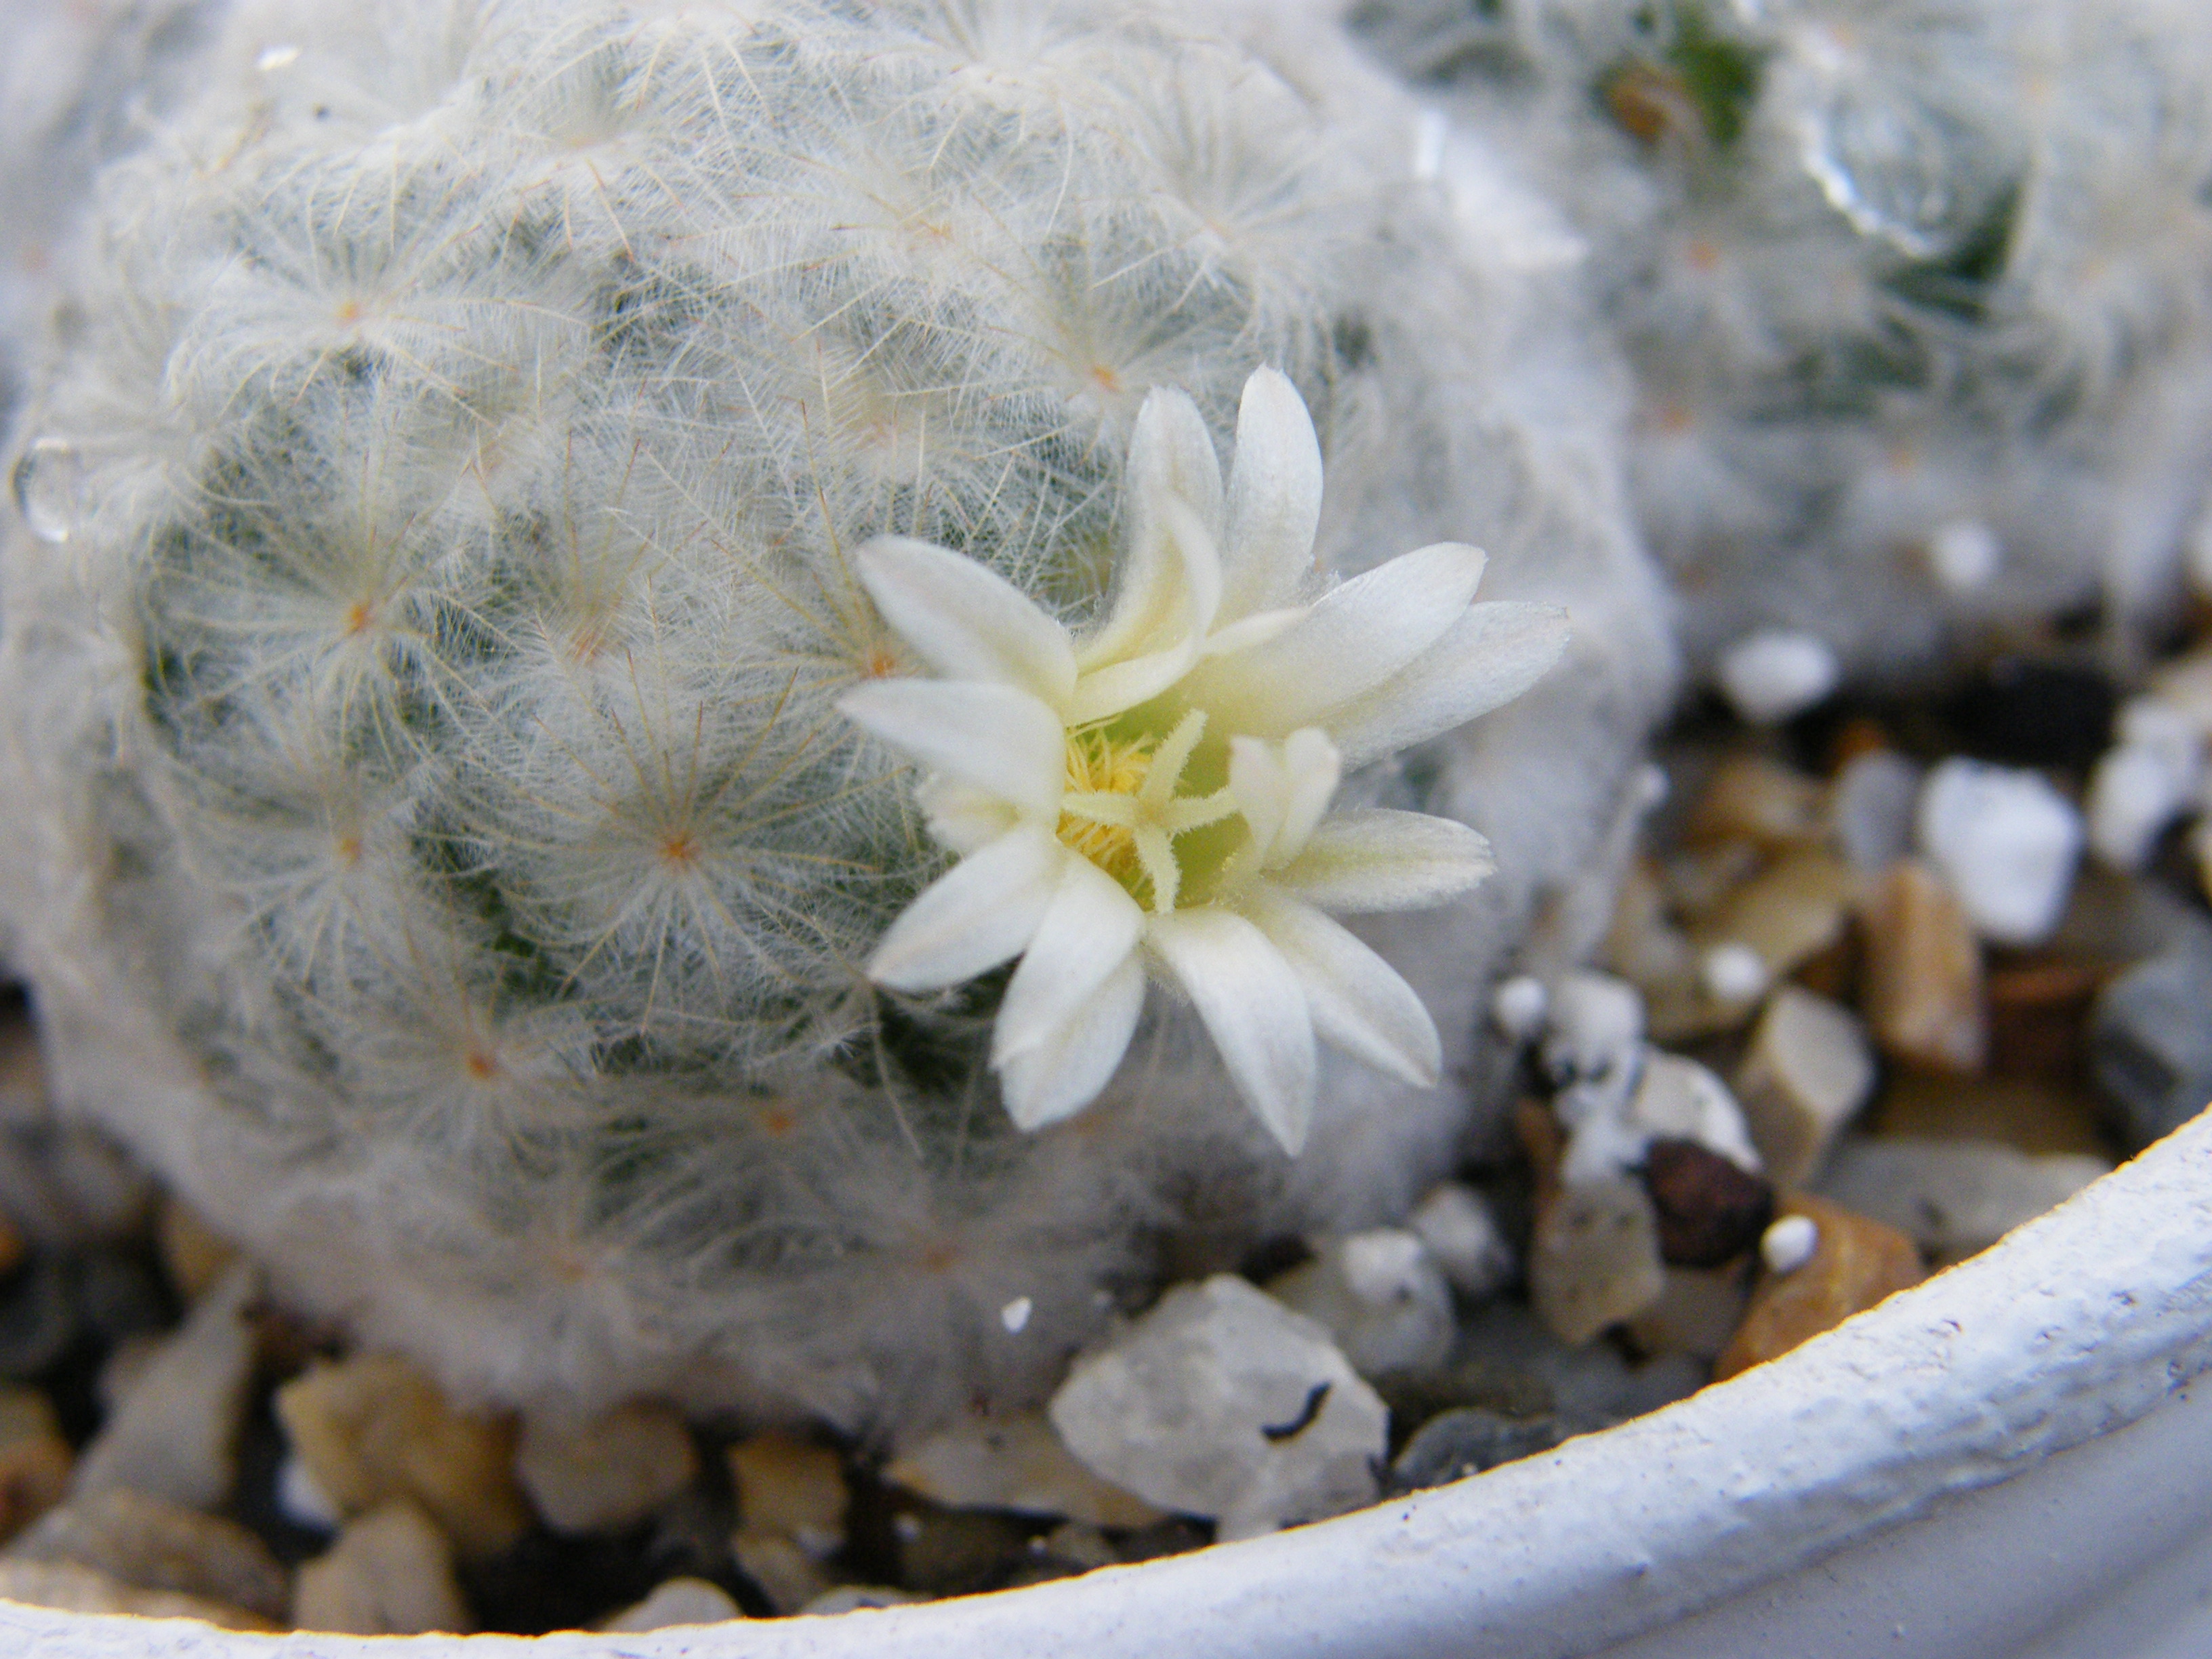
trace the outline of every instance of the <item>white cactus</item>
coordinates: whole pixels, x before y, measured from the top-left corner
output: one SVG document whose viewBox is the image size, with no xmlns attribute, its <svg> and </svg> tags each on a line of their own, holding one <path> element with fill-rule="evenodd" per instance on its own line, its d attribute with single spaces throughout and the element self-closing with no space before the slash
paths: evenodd
<svg viewBox="0 0 2212 1659">
<path fill-rule="evenodd" d="M 1457 118 L 1512 152 L 1553 191 L 1589 240 L 1607 314 L 1638 368 L 1641 393 L 1632 458 L 1639 515 L 1683 592 L 1686 642 L 1704 666 L 1735 641 L 1777 626 L 1823 637 L 1854 674 L 1923 672 L 1960 641 L 2099 601 L 2123 638 L 2179 598 L 2184 542 L 2212 466 L 2212 13 L 2172 0 L 1529 0 L 1474 7 L 1435 0 L 1370 0 L 1356 9 L 1371 44 Z"/>
<path fill-rule="evenodd" d="M 1413 112 L 1331 38 L 1285 42 L 1224 11 L 1244 44 L 1117 6 L 807 0 L 389 0 L 343 9 L 292 0 L 238 14 L 187 110 L 106 177 L 54 372 L 27 407 L 15 463 L 24 519 L 6 567 L 9 769 L 34 808 L 8 902 L 70 1103 L 116 1127 L 305 1297 L 422 1355 L 469 1394 L 590 1402 L 653 1388 L 714 1406 L 812 1410 L 852 1427 L 918 1419 L 974 1397 L 1031 1398 L 1168 1242 L 1200 1261 L 1273 1227 L 1362 1224 L 1404 1211 L 1442 1170 L 1468 1120 L 1474 1027 L 1487 978 L 1549 888 L 1577 879 L 1667 683 L 1662 607 L 1620 521 L 1608 436 L 1618 399 L 1552 278 L 1469 257 L 1413 167 Z M 1567 605 L 1577 644 L 1539 690 L 1473 729 L 1346 778 L 1341 804 L 1448 813 L 1486 835 L 1505 873 L 1473 901 L 1365 930 L 1436 1019 L 1444 1088 L 1325 1069 L 1306 1156 L 1293 1164 L 1244 1115 L 1191 1018 L 1157 1006 L 1097 1106 L 1032 1135 L 1010 1122 L 986 1061 L 1001 978 L 884 995 L 863 971 L 895 917 L 949 866 L 896 756 L 839 712 L 841 699 L 916 665 L 873 597 L 860 550 L 888 534 L 951 549 L 1053 625 L 1081 632 L 1104 617 L 1129 539 L 1123 463 L 1148 393 L 1175 392 L 1223 457 L 1248 377 L 1279 369 L 1312 412 L 1328 472 L 1312 595 L 1401 549 L 1449 536 L 1488 544 L 1483 595 Z"/>
</svg>

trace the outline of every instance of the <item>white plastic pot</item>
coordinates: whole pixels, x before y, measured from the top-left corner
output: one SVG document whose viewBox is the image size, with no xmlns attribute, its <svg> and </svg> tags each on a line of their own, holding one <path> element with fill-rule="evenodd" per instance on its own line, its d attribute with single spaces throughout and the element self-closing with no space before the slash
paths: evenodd
<svg viewBox="0 0 2212 1659">
<path fill-rule="evenodd" d="M 380 1638 L 235 1635 L 192 1625 L 0 1606 L 0 1653 L 26 1659 L 1145 1659 L 1187 1655 L 1212 1659 L 1520 1659 L 1886 1656 L 2125 1659 L 2212 1653 L 2212 1386 L 2196 1381 L 2212 1364 L 2212 1117 L 2208 1115 L 1984 1254 L 1787 1356 L 1660 1413 L 1457 1485 L 1277 1536 L 999 1595 L 878 1612 L 665 1631 L 647 1635 Z"/>
</svg>

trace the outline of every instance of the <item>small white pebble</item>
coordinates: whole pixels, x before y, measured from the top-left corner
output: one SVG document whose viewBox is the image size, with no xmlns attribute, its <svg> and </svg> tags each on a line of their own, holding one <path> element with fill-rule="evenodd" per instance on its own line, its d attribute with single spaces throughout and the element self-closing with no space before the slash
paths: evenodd
<svg viewBox="0 0 2212 1659">
<path fill-rule="evenodd" d="M 1346 1236 L 1341 1244 L 1344 1281 L 1356 1299 L 1370 1306 L 1387 1307 L 1413 1301 L 1424 1271 L 1433 1273 L 1426 1245 L 1416 1233 L 1399 1229 L 1381 1229 Z"/>
<path fill-rule="evenodd" d="M 2032 945 L 2047 937 L 2058 923 L 2069 900 L 2086 836 L 2080 811 L 2039 774 L 1953 757 L 1935 767 L 1923 787 L 1916 816 L 1918 842 L 1983 937 L 2006 945 Z"/>
<path fill-rule="evenodd" d="M 1964 519 L 1945 523 L 1934 532 L 1928 544 L 1929 566 L 1939 583 L 1953 594 L 1965 594 L 1984 587 L 1996 576 L 2003 550 L 1996 532 L 1979 520 Z"/>
<path fill-rule="evenodd" d="M 2183 812 L 2193 793 L 2164 753 L 2147 744 L 2123 744 L 2101 756 L 2092 775 L 2087 811 L 2090 846 L 2100 860 L 2113 869 L 2130 872 L 2142 868 L 2163 830 Z"/>
<path fill-rule="evenodd" d="M 1548 1012 L 1550 997 L 1545 984 L 1531 975 L 1516 975 L 1502 981 L 1494 990 L 1492 1004 L 1492 1020 L 1501 1034 L 1517 1043 L 1530 1041 L 1540 1032 Z"/>
<path fill-rule="evenodd" d="M 273 45 L 264 49 L 255 59 L 255 68 L 262 73 L 272 73 L 289 67 L 296 62 L 301 55 L 301 49 L 298 45 Z"/>
<path fill-rule="evenodd" d="M 1771 979 L 1765 961 L 1755 950 L 1741 943 L 1731 942 L 1717 945 L 1705 952 L 1700 963 L 1700 977 L 1706 991 L 1717 1001 L 1732 1004 L 1750 1003 L 1765 990 Z"/>
<path fill-rule="evenodd" d="M 1513 1273 L 1514 1254 L 1487 1200 L 1470 1188 L 1449 1182 L 1434 1188 L 1408 1218 L 1407 1228 L 1422 1239 L 1451 1284 L 1463 1294 L 1478 1299 L 1494 1294 Z"/>
<path fill-rule="evenodd" d="M 1025 1328 L 1032 1315 L 1034 1305 L 1032 1298 L 1026 1295 L 1012 1299 L 1000 1310 L 1000 1317 L 1004 1328 L 1011 1334 L 1018 1334 Z"/>
<path fill-rule="evenodd" d="M 279 1467 L 274 1491 L 277 1507 L 289 1521 L 308 1530 L 328 1533 L 337 1532 L 343 1522 L 337 1507 L 317 1483 L 302 1459 L 295 1453 L 287 1455 Z"/>
<path fill-rule="evenodd" d="M 1793 1272 L 1811 1260 L 1820 1245 L 1820 1233 L 1816 1222 L 1804 1215 L 1789 1215 L 1778 1219 L 1766 1229 L 1760 1240 L 1760 1255 L 1769 1271 L 1778 1275 Z"/>
<path fill-rule="evenodd" d="M 1717 671 L 1721 690 L 1739 715 L 1751 724 L 1777 725 L 1819 703 L 1834 690 L 1841 678 L 1840 663 L 1829 644 L 1810 634 L 1790 630 L 1762 630 L 1742 638 L 1723 652 Z"/>
</svg>

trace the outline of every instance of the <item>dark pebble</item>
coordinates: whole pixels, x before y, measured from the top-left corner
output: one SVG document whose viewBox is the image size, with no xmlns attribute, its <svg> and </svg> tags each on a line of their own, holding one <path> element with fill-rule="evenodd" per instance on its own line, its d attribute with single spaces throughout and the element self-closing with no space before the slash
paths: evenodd
<svg viewBox="0 0 2212 1659">
<path fill-rule="evenodd" d="M 27 1382 L 56 1363 L 71 1347 L 80 1327 L 69 1263 L 56 1255 L 40 1251 L 0 1286 L 0 1376 Z"/>
<path fill-rule="evenodd" d="M 2088 1034 L 2089 1073 L 2114 1116 L 2116 1130 L 2130 1153 L 2164 1136 L 2198 1113 L 2212 1097 L 2212 931 L 2197 927 L 2170 951 L 2132 968 L 2106 988 L 2094 1006 Z"/>
<path fill-rule="evenodd" d="M 1552 1449 L 1565 1437 L 1556 1417 L 1522 1419 L 1478 1407 L 1452 1409 L 1430 1419 L 1415 1434 L 1392 1464 L 1390 1486 L 1400 1493 L 1438 1486 Z"/>
<path fill-rule="evenodd" d="M 2025 659 L 2002 659 L 1953 698 L 1945 711 L 1965 752 L 1977 758 L 2013 766 L 2061 768 L 2085 774 L 2110 744 L 2119 694 L 2109 678 L 2094 666 Z"/>
<path fill-rule="evenodd" d="M 1698 1267 L 1718 1267 L 1753 1248 L 1774 1215 L 1775 1198 L 1771 1184 L 1694 1141 L 1662 1139 L 1650 1143 L 1643 1175 L 1656 1213 L 1662 1259 L 1670 1265 Z"/>
</svg>

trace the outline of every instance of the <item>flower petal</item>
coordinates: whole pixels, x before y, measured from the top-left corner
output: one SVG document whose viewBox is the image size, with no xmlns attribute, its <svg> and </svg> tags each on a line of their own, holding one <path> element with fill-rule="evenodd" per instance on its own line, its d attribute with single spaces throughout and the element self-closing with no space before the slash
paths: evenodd
<svg viewBox="0 0 2212 1659">
<path fill-rule="evenodd" d="M 1204 906 L 1149 918 L 1146 939 L 1189 996 L 1217 1047 L 1240 1096 L 1291 1156 L 1302 1150 L 1310 1123 L 1316 1091 L 1316 1061 L 1312 1022 L 1303 986 L 1282 957 L 1253 922 L 1224 910 Z"/>
<path fill-rule="evenodd" d="M 1441 1043 L 1433 1022 L 1418 995 L 1384 959 L 1344 927 L 1308 904 L 1262 891 L 1253 896 L 1244 909 L 1282 956 L 1304 988 L 1315 1027 L 1322 1040 L 1372 1066 L 1419 1086 L 1434 1086 L 1441 1074 Z"/>
<path fill-rule="evenodd" d="M 1009 686 L 981 683 L 904 678 L 862 684 L 839 698 L 839 710 L 878 738 L 938 774 L 1007 801 L 1030 815 L 1055 818 L 1066 777 L 1066 738 L 1060 716 L 1034 696 Z"/>
<path fill-rule="evenodd" d="M 1222 517 L 1222 490 L 1218 463 L 1204 419 L 1187 393 L 1160 387 L 1149 393 L 1134 422 L 1123 490 L 1127 509 L 1127 538 L 1109 613 L 1079 654 L 1085 665 L 1102 665 L 1158 648 L 1158 632 L 1185 609 L 1188 529 L 1194 526 L 1215 568 L 1212 596 L 1197 630 L 1202 637 L 1218 603 L 1218 543 Z"/>
<path fill-rule="evenodd" d="M 1001 1003 L 994 1029 L 991 1060 L 994 1066 L 1048 1041 L 1134 951 L 1143 926 L 1143 913 L 1134 898 L 1119 884 L 1083 857 L 1071 856 L 1065 860 L 1058 883 Z"/>
<path fill-rule="evenodd" d="M 1556 606 L 1522 601 L 1491 601 L 1470 606 L 1442 638 L 1397 674 L 1336 712 L 1326 723 L 1338 743 L 1348 769 L 1453 728 L 1521 695 L 1553 667 L 1565 649 L 1569 636 L 1566 613 Z"/>
<path fill-rule="evenodd" d="M 870 978 L 890 989 L 911 992 L 933 990 L 963 982 L 1023 952 L 1036 933 L 1058 884 L 1062 865 L 1073 858 L 1047 830 L 1033 825 L 1016 829 L 963 860 L 916 897 L 888 928 L 866 965 Z"/>
<path fill-rule="evenodd" d="M 1455 544 L 1439 544 L 1404 555 L 1347 581 L 1317 601 L 1298 624 L 1269 643 L 1207 662 L 1193 687 L 1192 698 L 1233 729 L 1273 737 L 1313 724 L 1335 727 L 1334 711 L 1393 678 L 1447 634 L 1470 604 L 1486 558 L 1479 550 Z"/>
<path fill-rule="evenodd" d="M 1243 736 L 1231 739 L 1229 788 L 1251 836 L 1239 859 L 1249 871 L 1256 872 L 1292 858 L 1302 849 L 1327 809 L 1341 776 L 1335 750 L 1323 732 L 1308 726 L 1279 744 Z"/>
<path fill-rule="evenodd" d="M 1014 1122 L 1023 1130 L 1035 1130 L 1066 1118 L 1091 1103 L 1111 1079 L 1135 1030 L 1144 1000 L 1146 981 L 1141 963 L 1133 953 L 1125 957 L 1085 1002 L 1043 1042 L 998 1064 L 1003 1099 Z"/>
<path fill-rule="evenodd" d="M 1073 645 L 1066 630 L 1007 580 L 975 559 L 927 542 L 886 536 L 866 544 L 853 556 L 860 580 L 890 626 L 943 678 L 1012 684 L 1057 708 L 1072 691 L 1077 676 Z"/>
<path fill-rule="evenodd" d="M 1311 571 L 1323 489 L 1323 463 L 1310 416 L 1293 384 L 1278 371 L 1263 368 L 1249 377 L 1242 394 L 1228 491 L 1228 526 L 1223 556 L 1224 584 L 1221 615 L 1235 619 L 1291 601 Z"/>
<path fill-rule="evenodd" d="M 1450 818 L 1385 809 L 1362 809 L 1333 814 L 1321 822 L 1299 856 L 1271 873 L 1272 884 L 1323 909 L 1353 913 L 1401 910 L 1424 907 L 1472 888 L 1496 868 L 1487 841 L 1474 830 Z"/>
<path fill-rule="evenodd" d="M 923 809 L 932 836 L 955 854 L 966 855 L 977 851 L 1015 827 L 1021 816 L 1000 797 L 945 778 L 925 778 L 915 789 L 916 803 Z"/>
</svg>

